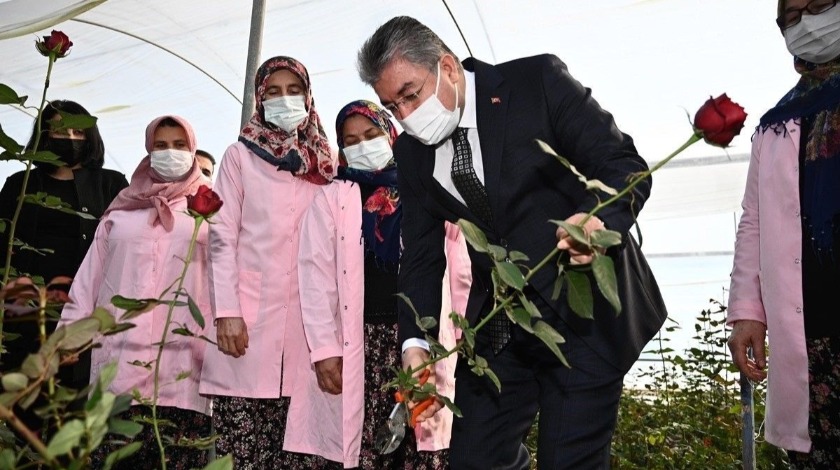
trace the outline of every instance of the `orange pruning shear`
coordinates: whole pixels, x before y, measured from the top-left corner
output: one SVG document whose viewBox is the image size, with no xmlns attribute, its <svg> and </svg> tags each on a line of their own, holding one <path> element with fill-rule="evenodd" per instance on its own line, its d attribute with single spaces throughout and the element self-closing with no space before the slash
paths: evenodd
<svg viewBox="0 0 840 470">
<path fill-rule="evenodd" d="M 407 400 L 404 393 L 397 391 L 394 395 L 397 402 L 391 412 L 385 424 L 379 428 L 375 440 L 375 445 L 381 454 L 387 454 L 395 451 L 400 445 L 405 436 L 407 425 L 413 428 L 416 424 L 417 417 L 437 399 L 433 396 L 430 396 L 418 404 L 409 412 L 408 408 L 406 404 Z M 431 372 L 428 368 L 421 373 L 419 380 L 421 386 L 427 382 Z"/>
</svg>

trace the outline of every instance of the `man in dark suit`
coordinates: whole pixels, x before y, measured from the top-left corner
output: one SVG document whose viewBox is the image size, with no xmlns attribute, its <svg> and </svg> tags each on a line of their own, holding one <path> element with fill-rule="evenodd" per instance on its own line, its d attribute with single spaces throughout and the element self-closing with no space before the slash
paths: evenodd
<svg viewBox="0 0 840 470">
<path fill-rule="evenodd" d="M 630 175 L 648 169 L 629 137 L 617 129 L 611 116 L 591 98 L 590 91 L 574 80 L 558 57 L 546 55 L 520 59 L 493 66 L 471 58 L 461 63 L 436 34 L 411 17 L 397 17 L 382 25 L 364 44 L 358 55 L 359 73 L 406 130 L 395 144 L 403 218 L 402 232 L 404 247 L 400 269 L 400 290 L 410 298 L 421 316 L 435 316 L 441 305 L 441 283 L 446 263 L 443 249 L 444 222 L 466 218 L 484 231 L 492 243 L 523 252 L 535 263 L 556 247 L 568 251 L 572 263 L 589 264 L 593 255 L 574 243 L 563 230 L 555 230 L 550 218 L 578 222 L 598 203 L 598 195 L 588 192 L 570 171 L 536 145 L 536 139 L 543 140 L 590 179 L 598 179 L 615 189 L 625 186 Z M 541 341 L 500 315 L 478 334 L 476 353 L 486 358 L 501 382 L 501 392 L 486 378 L 472 374 L 465 360 L 458 363 L 455 401 L 465 417 L 455 420 L 450 448 L 452 469 L 528 468 L 528 456 L 522 444 L 538 410 L 540 414 L 538 461 L 541 468 L 609 468 L 610 448 L 624 375 L 666 318 L 656 284 L 629 231 L 651 188 L 647 179 L 627 197 L 604 209 L 583 226 L 589 232 L 606 227 L 626 235 L 614 254 L 624 311 L 618 317 L 596 293 L 595 320 L 583 319 L 571 312 L 563 295 L 557 301 L 551 298 L 557 271 L 548 267 L 532 278 L 525 291 L 547 321 L 567 339 L 561 348 L 572 367 L 564 367 Z M 493 308 L 489 259 L 472 250 L 473 282 L 466 314 L 472 325 Z M 415 367 L 428 357 L 428 347 L 410 309 L 400 310 L 399 330 L 405 367 Z M 440 408 L 432 406 L 421 417 L 429 417 Z"/>
</svg>

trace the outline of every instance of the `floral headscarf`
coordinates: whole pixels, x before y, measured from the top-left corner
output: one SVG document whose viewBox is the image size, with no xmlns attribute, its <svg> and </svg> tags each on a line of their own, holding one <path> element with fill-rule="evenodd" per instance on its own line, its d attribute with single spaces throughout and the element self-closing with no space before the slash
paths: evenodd
<svg viewBox="0 0 840 470">
<path fill-rule="evenodd" d="M 258 156 L 280 170 L 289 171 L 296 176 L 315 184 L 327 184 L 334 176 L 336 162 L 329 148 L 329 143 L 316 110 L 312 96 L 310 79 L 306 68 L 298 61 L 290 57 L 278 56 L 265 61 L 257 71 L 255 78 L 256 111 L 240 133 L 239 140 Z M 306 108 L 309 114 L 292 134 L 278 127 L 265 121 L 263 102 L 269 76 L 278 70 L 288 70 L 299 78 L 305 89 Z"/>
<path fill-rule="evenodd" d="M 401 208 L 397 186 L 397 168 L 393 161 L 385 168 L 378 171 L 368 171 L 350 168 L 342 155 L 336 178 L 356 182 L 369 188 L 374 188 L 371 195 L 367 197 L 363 207 L 363 236 L 367 253 L 373 254 L 381 266 L 396 269 L 400 254 L 400 234 Z M 397 137 L 397 131 L 387 112 L 374 103 L 366 100 L 357 100 L 346 105 L 340 110 L 336 119 L 337 142 L 340 151 L 344 150 L 343 128 L 348 118 L 354 115 L 362 115 L 387 134 L 392 147 Z"/>
</svg>

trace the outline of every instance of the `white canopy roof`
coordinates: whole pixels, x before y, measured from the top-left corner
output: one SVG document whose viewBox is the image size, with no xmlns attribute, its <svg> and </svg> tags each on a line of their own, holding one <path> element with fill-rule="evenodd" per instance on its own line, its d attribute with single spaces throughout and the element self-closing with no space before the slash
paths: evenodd
<svg viewBox="0 0 840 470">
<path fill-rule="evenodd" d="M 613 113 L 621 129 L 633 136 L 642 155 L 651 161 L 660 160 L 691 134 L 685 110 L 692 114 L 708 96 L 726 92 L 751 114 L 744 131 L 728 152 L 736 163 L 687 165 L 664 170 L 655 180 L 653 196 L 642 216 L 652 219 L 730 212 L 738 207 L 744 181 L 750 135 L 758 117 L 797 80 L 782 39 L 773 22 L 775 8 L 763 0 L 516 0 L 447 0 L 475 56 L 490 63 L 545 52 L 558 54 L 605 108 Z M 0 81 L 31 97 L 28 104 L 37 105 L 47 61 L 34 50 L 34 39 L 54 28 L 66 32 L 75 43 L 69 56 L 56 62 L 48 99 L 75 99 L 99 117 L 107 152 L 106 165 L 130 175 L 144 153 L 143 132 L 147 123 L 159 114 L 181 114 L 195 126 L 200 147 L 219 157 L 238 135 L 252 4 L 245 0 L 0 0 L 0 39 L 14 28 L 29 28 L 29 33 L 0 41 Z M 331 139 L 335 114 L 348 100 L 377 97 L 357 79 L 354 59 L 359 46 L 381 23 L 396 15 L 413 15 L 437 31 L 461 58 L 469 54 L 443 1 L 333 0 L 268 0 L 261 58 L 287 54 L 301 60 L 311 72 L 316 105 Z M 0 106 L 0 125 L 21 143 L 30 135 L 33 111 Z M 725 151 L 699 143 L 678 158 L 727 157 Z M 83 14 L 52 27 L 47 17 L 54 12 L 65 17 L 79 11 Z M 22 168 L 18 163 L 0 163 L 0 178 Z"/>
</svg>

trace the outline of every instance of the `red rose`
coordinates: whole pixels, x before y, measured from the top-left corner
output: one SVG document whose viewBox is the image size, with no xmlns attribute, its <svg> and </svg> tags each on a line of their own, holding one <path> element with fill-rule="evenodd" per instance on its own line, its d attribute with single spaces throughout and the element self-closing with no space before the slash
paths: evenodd
<svg viewBox="0 0 840 470">
<path fill-rule="evenodd" d="M 706 142 L 714 146 L 726 147 L 743 128 L 747 115 L 743 107 L 734 102 L 724 93 L 718 97 L 707 100 L 696 113 L 693 125 L 696 131 L 701 133 Z"/>
<path fill-rule="evenodd" d="M 45 56 L 49 56 L 54 53 L 56 58 L 62 58 L 66 56 L 73 44 L 67 35 L 61 31 L 53 30 L 49 36 L 44 36 L 42 41 L 36 39 L 36 47 L 41 54 Z"/>
<path fill-rule="evenodd" d="M 195 216 L 201 216 L 205 218 L 209 218 L 214 214 L 222 207 L 223 203 L 218 194 L 213 191 L 206 185 L 201 185 L 194 196 L 187 196 L 188 210 Z"/>
</svg>

